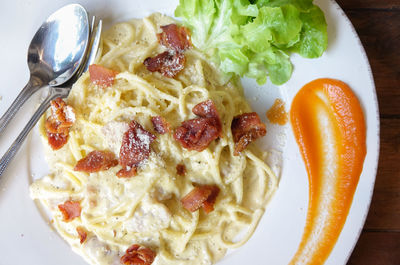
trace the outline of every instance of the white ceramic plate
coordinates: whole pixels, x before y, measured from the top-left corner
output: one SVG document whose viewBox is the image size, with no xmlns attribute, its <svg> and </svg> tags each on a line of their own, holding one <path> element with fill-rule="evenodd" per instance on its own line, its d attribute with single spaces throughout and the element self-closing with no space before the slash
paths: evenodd
<svg viewBox="0 0 400 265">
<path fill-rule="evenodd" d="M 266 123 L 265 112 L 272 104 L 276 97 L 284 98 L 288 106 L 296 93 L 303 85 L 316 78 L 326 77 L 339 79 L 350 85 L 362 103 L 367 123 L 367 155 L 364 163 L 364 167 L 345 226 L 326 264 L 345 264 L 358 238 L 367 214 L 372 194 L 377 167 L 379 143 L 379 116 L 373 78 L 365 52 L 353 27 L 341 9 L 335 2 L 328 0 L 315 1 L 324 11 L 328 24 L 329 42 L 328 49 L 321 58 L 312 60 L 293 56 L 294 71 L 291 80 L 279 88 L 269 84 L 261 88 L 250 80 L 243 80 L 247 98 Z M 72 252 L 67 244 L 52 230 L 34 202 L 30 200 L 28 188 L 33 179 L 41 176 L 47 170 L 36 129 L 25 144 L 0 180 L 0 265 L 36 264 L 41 265 L 85 265 L 84 260 Z M 263 142 L 264 147 L 282 151 L 281 178 L 279 187 L 253 237 L 241 249 L 230 252 L 219 264 L 260 264 L 283 265 L 288 263 L 295 252 L 302 236 L 308 201 L 308 183 L 306 171 L 289 125 L 283 127 L 268 125 L 269 134 Z M 25 1 L 0 1 L 0 115 L 4 112 L 28 80 L 28 69 L 26 63 L 26 51 L 31 39 L 39 26 L 50 14 L 60 7 L 71 2 L 67 0 L 29 0 Z M 178 1 L 148 0 L 144 1 L 136 0 L 77 0 L 93 14 L 104 19 L 106 27 L 113 23 L 135 17 L 142 17 L 156 11 L 171 15 Z M 32 114 L 40 96 L 39 94 L 27 104 L 0 140 L 0 149 L 3 153 Z"/>
</svg>

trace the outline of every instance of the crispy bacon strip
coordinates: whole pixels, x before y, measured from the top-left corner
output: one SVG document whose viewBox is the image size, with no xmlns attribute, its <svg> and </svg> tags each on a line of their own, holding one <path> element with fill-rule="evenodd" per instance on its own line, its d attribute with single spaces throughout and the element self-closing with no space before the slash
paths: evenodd
<svg viewBox="0 0 400 265">
<path fill-rule="evenodd" d="M 109 151 L 100 151 L 96 150 L 87 154 L 87 156 L 78 161 L 74 168 L 75 171 L 78 171 L 90 173 L 102 171 L 106 170 L 117 165 L 118 165 L 118 161 L 115 157 L 114 153 L 113 153 Z"/>
<path fill-rule="evenodd" d="M 177 164 L 176 169 L 177 171 L 177 175 L 181 176 L 185 176 L 186 172 L 186 168 L 184 164 Z"/>
<path fill-rule="evenodd" d="M 137 244 L 133 244 L 132 246 L 127 249 L 125 255 L 122 256 L 120 260 L 121 264 L 128 265 L 148 265 L 152 264 L 154 260 L 156 255 L 151 249 Z"/>
<path fill-rule="evenodd" d="M 170 125 L 166 120 L 166 119 L 161 116 L 154 116 L 156 117 L 152 117 L 151 120 L 153 124 L 155 131 L 160 134 L 165 134 L 170 132 Z"/>
<path fill-rule="evenodd" d="M 200 185 L 194 184 L 195 188 L 189 193 L 181 199 L 181 203 L 182 203 L 184 208 L 192 212 L 197 210 L 202 207 L 207 214 L 214 210 L 214 206 L 215 202 L 220 190 L 217 185 Z"/>
<path fill-rule="evenodd" d="M 69 134 L 67 135 L 56 133 L 47 133 L 48 141 L 49 144 L 53 150 L 57 150 L 61 148 L 67 143 Z"/>
<path fill-rule="evenodd" d="M 177 26 L 176 24 L 171 24 L 162 26 L 161 25 L 162 33 L 157 34 L 160 44 L 161 44 L 169 49 L 176 50 L 174 51 L 180 52 L 184 51 L 192 46 L 190 36 L 189 30 L 185 27 L 181 26 Z"/>
<path fill-rule="evenodd" d="M 46 133 L 48 138 L 48 142 L 50 146 L 51 146 L 53 150 L 57 150 L 64 146 L 68 142 L 69 130 L 72 126 L 75 121 L 75 115 L 74 111 L 72 107 L 67 105 L 61 98 L 57 98 L 51 102 L 51 115 L 47 119 L 45 123 Z"/>
<path fill-rule="evenodd" d="M 203 204 L 211 194 L 211 190 L 209 189 L 202 189 L 199 187 L 195 187 L 195 188 L 181 199 L 181 202 L 184 208 L 192 212 L 193 212 L 201 208 Z"/>
<path fill-rule="evenodd" d="M 118 171 L 116 175 L 121 178 L 127 178 L 131 177 L 136 176 L 137 172 L 137 170 L 136 166 L 131 166 L 133 167 L 128 168 L 130 167 L 124 168 Z"/>
<path fill-rule="evenodd" d="M 212 119 L 206 118 L 197 118 L 195 119 L 189 120 L 182 122 L 181 126 L 177 128 L 174 134 L 174 139 L 181 143 L 182 146 L 187 149 L 190 150 L 202 151 L 207 148 L 210 143 L 217 138 L 221 134 L 215 126 Z"/>
<path fill-rule="evenodd" d="M 211 99 L 208 99 L 208 100 L 201 102 L 194 106 L 192 110 L 193 113 L 200 117 L 214 117 L 219 119 L 219 115 L 214 103 L 213 102 Z"/>
<path fill-rule="evenodd" d="M 183 53 L 172 51 L 166 51 L 154 57 L 149 57 L 145 59 L 144 64 L 149 71 L 154 72 L 159 72 L 164 76 L 172 78 L 178 74 L 184 67 L 186 59 Z"/>
<path fill-rule="evenodd" d="M 79 226 L 76 229 L 77 232 L 79 236 L 80 240 L 80 244 L 83 244 L 86 240 L 87 236 L 87 232 L 86 231 L 83 227 Z"/>
<path fill-rule="evenodd" d="M 176 76 L 183 68 L 186 60 L 185 56 L 183 52 L 192 46 L 188 29 L 184 27 L 180 27 L 175 24 L 168 24 L 170 25 L 161 26 L 162 33 L 158 34 L 157 36 L 161 45 L 165 46 L 168 50 L 154 57 L 150 57 L 145 59 L 144 64 L 149 71 L 154 72 L 159 72 L 165 76 L 172 78 Z"/>
<path fill-rule="evenodd" d="M 261 137 L 266 135 L 266 126 L 261 121 L 256 111 L 251 113 L 245 113 L 234 117 L 231 126 L 232 134 L 234 139 L 235 145 L 234 155 L 237 156 L 246 148 L 248 144 L 257 139 Z"/>
<path fill-rule="evenodd" d="M 214 210 L 214 205 L 216 201 L 216 199 L 220 191 L 219 187 L 215 185 L 207 185 L 205 186 L 211 190 L 211 193 L 205 202 L 203 202 L 203 206 L 202 204 L 203 209 L 207 214 Z"/>
<path fill-rule="evenodd" d="M 45 126 L 47 133 L 62 133 L 67 134 L 70 128 L 76 120 L 74 111 L 72 107 L 67 105 L 61 98 L 57 98 L 51 102 L 51 114 L 46 121 Z"/>
<path fill-rule="evenodd" d="M 150 152 L 150 144 L 155 140 L 156 136 L 149 132 L 144 129 L 140 124 L 133 120 L 129 125 L 129 128 L 124 134 L 120 151 L 119 163 L 123 168 L 125 170 L 120 172 L 120 177 L 126 177 L 128 174 L 133 176 L 136 172 L 136 167 L 142 162 L 148 159 Z"/>
<path fill-rule="evenodd" d="M 79 202 L 68 200 L 70 201 L 67 201 L 63 204 L 58 205 L 59 210 L 60 210 L 63 215 L 63 221 L 68 222 L 78 217 L 80 217 L 81 213 L 81 207 Z"/>
<path fill-rule="evenodd" d="M 197 114 L 200 118 L 193 119 L 182 122 L 181 126 L 176 129 L 174 136 L 175 140 L 179 141 L 184 148 L 191 150 L 202 151 L 207 148 L 210 143 L 217 138 L 222 136 L 222 128 L 220 118 L 218 113 L 214 104 L 211 100 L 207 100 L 198 104 L 192 109 L 193 113 Z"/>
<path fill-rule="evenodd" d="M 212 119 L 215 126 L 220 133 L 220 138 L 222 135 L 222 127 L 220 117 L 215 105 L 212 100 L 209 99 L 205 101 L 197 104 L 197 105 L 193 107 L 192 112 L 198 116 L 203 118 L 207 118 Z"/>
<path fill-rule="evenodd" d="M 115 80 L 115 76 L 119 73 L 118 72 L 107 68 L 100 65 L 93 64 L 89 66 L 89 73 L 91 82 L 102 87 L 108 87 L 113 85 Z"/>
</svg>

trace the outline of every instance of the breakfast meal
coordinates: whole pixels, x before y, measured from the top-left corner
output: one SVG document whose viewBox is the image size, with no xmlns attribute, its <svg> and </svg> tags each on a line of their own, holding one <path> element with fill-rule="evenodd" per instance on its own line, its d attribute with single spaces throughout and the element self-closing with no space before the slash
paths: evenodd
<svg viewBox="0 0 400 265">
<path fill-rule="evenodd" d="M 156 13 L 148 17 L 117 24 L 104 33 L 100 50 L 95 63 L 76 81 L 67 99 L 55 99 L 39 125 L 50 173 L 32 183 L 30 190 L 32 198 L 39 201 L 51 214 L 52 224 L 60 235 L 90 264 L 213 264 L 224 256 L 227 250 L 241 246 L 250 238 L 265 210 L 267 203 L 277 188 L 278 180 L 265 161 L 267 154 L 251 142 L 265 135 L 267 131 L 258 114 L 252 111 L 244 96 L 238 76 L 227 79 L 212 62 L 192 44 L 190 31 L 169 17 Z"/>
</svg>

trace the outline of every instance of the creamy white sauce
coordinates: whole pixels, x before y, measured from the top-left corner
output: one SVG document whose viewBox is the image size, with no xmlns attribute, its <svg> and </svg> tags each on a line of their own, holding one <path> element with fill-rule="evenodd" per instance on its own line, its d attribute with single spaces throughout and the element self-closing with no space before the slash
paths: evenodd
<svg viewBox="0 0 400 265">
<path fill-rule="evenodd" d="M 120 150 L 124 133 L 129 129 L 129 124 L 125 122 L 112 121 L 110 122 L 109 122 L 101 128 L 101 132 L 102 132 L 104 136 L 104 140 L 111 151 L 115 153 L 118 157 Z"/>
<path fill-rule="evenodd" d="M 123 228 L 131 232 L 149 232 L 154 231 L 156 232 L 160 230 L 168 227 L 171 220 L 171 215 L 168 209 L 164 204 L 158 203 L 152 199 L 147 195 L 141 202 L 139 206 L 136 209 L 132 218 L 123 224 Z"/>
</svg>

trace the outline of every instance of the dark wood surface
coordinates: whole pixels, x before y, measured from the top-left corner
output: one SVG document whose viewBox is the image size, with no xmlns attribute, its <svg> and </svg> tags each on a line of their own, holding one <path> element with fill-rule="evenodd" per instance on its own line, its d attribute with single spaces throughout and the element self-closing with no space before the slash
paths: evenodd
<svg viewBox="0 0 400 265">
<path fill-rule="evenodd" d="M 337 0 L 353 24 L 366 50 L 373 72 L 379 104 L 380 116 L 380 156 L 377 176 L 370 210 L 362 233 L 348 263 L 352 265 L 400 265 L 400 259 L 400 135 L 400 0 Z"/>
</svg>

